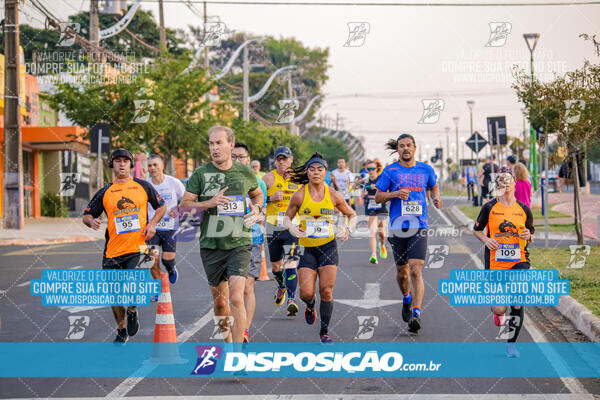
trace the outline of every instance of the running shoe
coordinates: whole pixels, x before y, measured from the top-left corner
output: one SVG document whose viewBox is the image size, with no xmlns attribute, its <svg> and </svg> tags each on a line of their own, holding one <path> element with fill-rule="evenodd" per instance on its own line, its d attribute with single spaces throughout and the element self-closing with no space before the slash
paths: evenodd
<svg viewBox="0 0 600 400">
<path fill-rule="evenodd" d="M 283 303 L 286 293 L 286 288 L 282 288 L 278 287 L 277 291 L 274 297 L 274 304 L 278 306 L 279 306 Z"/>
<path fill-rule="evenodd" d="M 173 266 L 173 270 L 169 271 L 168 270 L 169 280 L 171 284 L 175 284 L 178 278 L 178 271 L 176 266 Z"/>
<path fill-rule="evenodd" d="M 411 302 L 407 304 L 403 303 L 402 310 L 402 317 L 403 321 L 408 323 L 412 314 L 411 309 L 412 299 Z"/>
<path fill-rule="evenodd" d="M 137 314 L 137 311 L 131 312 L 133 311 L 127 310 L 127 334 L 130 336 L 134 336 L 139 330 L 140 326 Z"/>
<path fill-rule="evenodd" d="M 380 248 L 380 255 L 382 259 L 387 259 L 387 250 L 385 246 L 386 245 L 381 245 Z"/>
<path fill-rule="evenodd" d="M 114 340 L 113 339 L 113 343 L 119 344 L 120 343 L 126 343 L 129 339 L 129 337 L 127 333 L 127 329 L 125 328 L 121 329 L 117 329 L 117 334 Z"/>
<path fill-rule="evenodd" d="M 520 352 L 517 350 L 516 345 L 514 342 L 508 342 L 506 348 L 506 356 L 510 358 L 516 358 L 520 357 Z"/>
<path fill-rule="evenodd" d="M 288 299 L 287 304 L 287 309 L 288 313 L 287 316 L 296 316 L 296 315 L 299 310 L 298 306 L 297 305 L 294 300 L 295 299 Z"/>
<path fill-rule="evenodd" d="M 244 332 L 243 343 L 249 343 L 249 334 L 247 328 Z"/>
<path fill-rule="evenodd" d="M 317 317 L 317 313 L 315 308 L 310 309 L 307 307 L 304 312 L 305 320 L 307 323 L 307 324 L 311 325 L 315 323 Z"/>
<path fill-rule="evenodd" d="M 375 254 L 372 254 L 369 260 L 370 263 L 373 264 L 377 264 L 378 262 L 377 258 Z"/>
<path fill-rule="evenodd" d="M 493 315 L 494 323 L 495 325 L 499 327 L 503 325 L 505 320 L 505 315 L 498 315 L 494 313 Z"/>
<path fill-rule="evenodd" d="M 330 338 L 328 334 L 324 334 L 320 336 L 320 340 L 322 344 L 332 344 L 332 339 Z"/>
<path fill-rule="evenodd" d="M 408 330 L 409 332 L 414 334 L 418 334 L 421 327 L 421 321 L 420 317 L 414 315 L 412 316 L 411 316 L 408 322 Z"/>
</svg>

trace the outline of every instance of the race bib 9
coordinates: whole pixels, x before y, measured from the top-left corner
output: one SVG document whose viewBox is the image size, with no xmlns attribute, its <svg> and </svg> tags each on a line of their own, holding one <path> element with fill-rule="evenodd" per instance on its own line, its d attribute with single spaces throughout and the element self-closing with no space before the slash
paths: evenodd
<svg viewBox="0 0 600 400">
<path fill-rule="evenodd" d="M 330 220 L 324 220 L 320 221 L 318 220 L 306 220 L 306 232 L 308 238 L 326 238 L 330 236 Z"/>
<path fill-rule="evenodd" d="M 495 251 L 495 261 L 521 261 L 521 256 L 520 247 L 518 243 L 511 244 L 503 243 L 499 243 L 500 248 Z"/>
<path fill-rule="evenodd" d="M 217 205 L 217 214 L 220 216 L 241 216 L 245 215 L 244 204 L 244 197 L 241 195 L 230 195 L 226 197 L 231 199 L 225 206 Z"/>
<path fill-rule="evenodd" d="M 139 218 L 140 217 L 137 214 L 125 216 L 115 218 L 115 227 L 117 234 L 121 234 L 126 233 L 133 232 L 141 230 Z"/>
<path fill-rule="evenodd" d="M 402 215 L 421 215 L 422 213 L 422 204 L 418 201 L 407 201 L 403 200 L 402 203 Z"/>
</svg>

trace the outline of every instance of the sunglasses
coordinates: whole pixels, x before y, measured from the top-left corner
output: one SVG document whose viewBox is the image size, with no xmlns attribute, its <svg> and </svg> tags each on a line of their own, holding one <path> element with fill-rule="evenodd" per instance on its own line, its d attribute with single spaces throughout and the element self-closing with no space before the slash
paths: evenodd
<svg viewBox="0 0 600 400">
<path fill-rule="evenodd" d="M 498 175 L 496 179 L 496 183 L 500 185 L 505 185 L 510 184 L 513 179 L 513 176 L 509 173 L 505 173 Z"/>
<path fill-rule="evenodd" d="M 367 168 L 368 171 L 374 171 L 377 169 L 375 168 Z"/>
</svg>

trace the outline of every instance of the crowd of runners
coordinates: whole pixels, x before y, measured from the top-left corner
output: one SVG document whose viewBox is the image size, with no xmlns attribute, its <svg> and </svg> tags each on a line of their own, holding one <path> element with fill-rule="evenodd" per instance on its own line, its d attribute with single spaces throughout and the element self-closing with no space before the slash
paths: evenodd
<svg viewBox="0 0 600 400">
<path fill-rule="evenodd" d="M 388 257 L 387 248 L 391 249 L 396 269 L 396 277 L 403 302 L 398 312 L 412 334 L 418 334 L 422 327 L 421 317 L 424 294 L 423 269 L 427 251 L 428 207 L 442 208 L 443 204 L 434 167 L 415 159 L 416 143 L 413 136 L 405 133 L 387 142 L 385 150 L 395 153 L 396 161 L 384 167 L 378 159 L 366 161 L 359 174 L 352 174 L 344 159 L 337 160 L 337 168 L 332 170 L 321 154 L 315 153 L 307 160 L 295 160 L 290 148 L 281 145 L 274 150 L 274 169 L 262 174 L 259 161 L 252 161 L 249 149 L 244 143 L 236 142 L 234 133 L 229 127 L 213 126 L 207 133 L 211 161 L 195 170 L 184 185 L 177 179 L 164 173 L 164 158 L 154 153 L 148 159 L 149 180 L 132 178 L 133 156 L 127 149 L 117 149 L 111 154 L 109 165 L 113 170 L 114 180 L 95 194 L 84 212 L 83 223 L 93 229 L 101 229 L 103 212 L 107 215 L 106 241 L 101 267 L 111 269 L 135 269 L 149 245 L 162 249 L 160 258 L 171 284 L 176 284 L 180 273 L 176 266 L 176 234 L 182 209 L 195 209 L 200 216 L 200 255 L 213 298 L 215 316 L 232 316 L 233 321 L 227 341 L 249 342 L 255 306 L 254 283 L 260 276 L 264 246 L 267 250 L 274 282 L 273 299 L 275 305 L 284 307 L 289 317 L 295 317 L 300 310 L 298 298 L 304 305 L 304 320 L 310 325 L 320 322 L 319 338 L 322 343 L 332 343 L 328 330 L 333 312 L 333 290 L 339 265 L 338 246 L 350 238 L 356 228 L 358 212 L 365 215 L 369 233 L 370 255 L 365 255 L 365 265 L 377 264 Z M 528 206 L 515 199 L 515 176 L 511 168 L 502 168 L 495 178 L 496 197 L 483 206 L 474 227 L 474 234 L 485 245 L 485 267 L 493 269 L 529 269 L 527 246 L 533 239 L 533 218 Z M 117 324 L 115 342 L 123 343 L 138 332 L 140 326 L 136 308 L 115 306 L 112 310 Z M 494 323 L 502 326 L 508 306 L 510 323 L 516 333 L 509 341 L 508 356 L 519 356 L 514 344 L 523 323 L 523 306 L 507 305 L 492 308 Z M 151 274 L 156 280 L 160 277 L 160 265 L 156 262 Z"/>
</svg>

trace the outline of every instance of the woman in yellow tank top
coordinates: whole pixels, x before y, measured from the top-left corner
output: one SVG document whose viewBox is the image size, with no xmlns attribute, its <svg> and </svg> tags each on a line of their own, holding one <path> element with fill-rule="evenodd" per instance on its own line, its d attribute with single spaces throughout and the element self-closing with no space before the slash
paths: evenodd
<svg viewBox="0 0 600 400">
<path fill-rule="evenodd" d="M 315 308 L 315 290 L 317 277 L 319 278 L 320 310 L 321 318 L 320 339 L 322 343 L 332 343 L 328 330 L 333 308 L 333 298 L 332 293 L 337 273 L 338 255 L 336 237 L 342 241 L 347 240 L 356 223 L 356 214 L 345 201 L 342 195 L 327 185 L 324 180 L 327 172 L 327 163 L 319 153 L 315 153 L 307 163 L 291 171 L 291 182 L 304 185 L 291 198 L 284 220 L 284 224 L 291 234 L 299 238 L 299 244 L 304 247 L 304 252 L 299 262 L 298 271 L 300 287 L 300 297 L 306 303 L 305 316 L 306 322 L 311 325 L 316 321 L 317 315 Z M 336 236 L 333 218 L 337 210 L 349 219 L 348 224 L 344 223 Z M 292 221 L 296 214 L 301 227 L 296 226 Z"/>
</svg>

